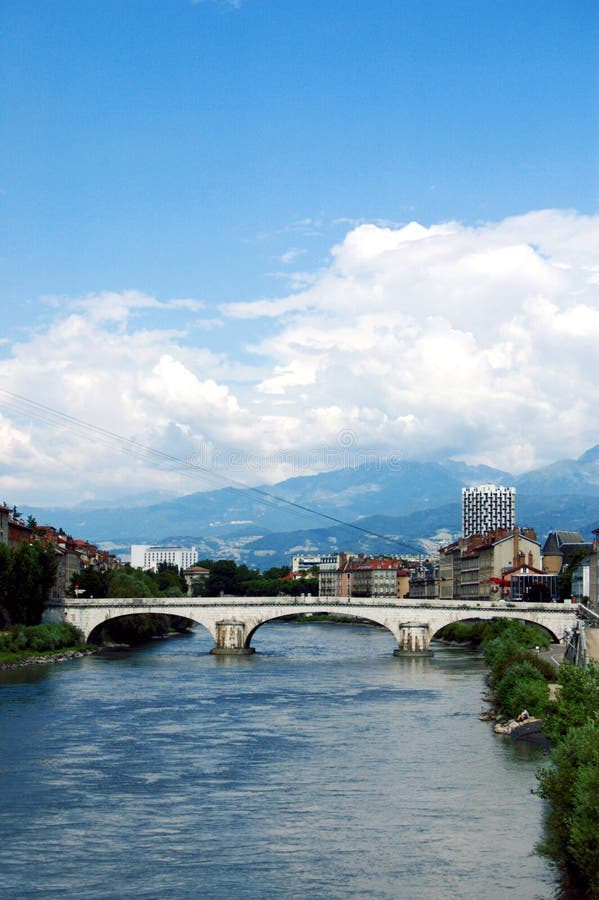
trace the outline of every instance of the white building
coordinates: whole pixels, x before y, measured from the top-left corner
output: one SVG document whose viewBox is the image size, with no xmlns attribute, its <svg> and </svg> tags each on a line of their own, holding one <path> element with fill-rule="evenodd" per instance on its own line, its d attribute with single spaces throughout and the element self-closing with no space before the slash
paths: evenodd
<svg viewBox="0 0 599 900">
<path fill-rule="evenodd" d="M 498 486 L 493 484 L 486 484 L 475 487 L 462 488 L 462 526 L 463 536 L 467 538 L 477 534 L 483 535 L 498 528 L 504 528 L 510 531 L 514 528 L 515 520 L 515 488 L 511 487 Z"/>
<path fill-rule="evenodd" d="M 195 564 L 198 558 L 196 547 L 189 548 L 170 546 L 131 545 L 131 567 L 157 571 L 159 563 L 164 563 L 177 566 L 181 569 L 187 569 Z"/>
<path fill-rule="evenodd" d="M 316 553 L 301 555 L 296 555 L 292 556 L 292 565 L 291 569 L 292 573 L 304 572 L 313 567 L 318 567 L 321 562 L 321 555 Z"/>
</svg>

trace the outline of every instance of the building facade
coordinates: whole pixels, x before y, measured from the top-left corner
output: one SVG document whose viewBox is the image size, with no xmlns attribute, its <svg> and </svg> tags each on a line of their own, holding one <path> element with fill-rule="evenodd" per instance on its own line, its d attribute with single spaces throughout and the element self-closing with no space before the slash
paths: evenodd
<svg viewBox="0 0 599 900">
<path fill-rule="evenodd" d="M 570 531 L 553 531 L 548 534 L 542 550 L 544 571 L 549 574 L 559 574 L 572 560 L 575 555 L 581 560 L 585 556 L 591 553 L 593 546 L 591 542 L 586 542 L 578 532 Z"/>
<path fill-rule="evenodd" d="M 499 529 L 483 534 L 461 539 L 440 550 L 440 599 L 447 599 L 475 601 L 498 599 L 498 595 L 508 596 L 510 574 L 525 566 L 536 574 L 542 575 L 540 545 L 532 529 L 515 527 L 511 530 Z"/>
<path fill-rule="evenodd" d="M 345 557 L 345 554 L 337 554 L 338 560 L 336 567 L 332 557 L 329 564 L 321 565 L 319 573 L 319 596 L 356 597 L 405 597 L 409 590 L 409 572 L 399 560 L 359 556 Z"/>
<path fill-rule="evenodd" d="M 410 572 L 409 589 L 409 598 L 420 599 L 439 599 L 440 586 L 439 562 L 434 560 L 421 561 L 414 565 Z"/>
<path fill-rule="evenodd" d="M 171 546 L 131 545 L 131 567 L 140 569 L 157 571 L 159 564 L 176 565 L 179 569 L 188 569 L 197 562 L 197 551 L 195 547 L 190 548 Z"/>
<path fill-rule="evenodd" d="M 319 568 L 319 595 L 335 597 L 340 596 L 349 596 L 349 578 L 343 578 L 343 573 L 348 560 L 352 558 L 352 554 L 342 553 L 321 554 Z"/>
<path fill-rule="evenodd" d="M 8 544 L 9 540 L 9 517 L 10 509 L 5 505 L 0 505 L 0 543 Z"/>
<path fill-rule="evenodd" d="M 483 535 L 500 528 L 509 530 L 513 529 L 515 521 L 515 488 L 499 486 L 492 484 L 487 484 L 474 487 L 462 488 L 462 532 L 465 539 L 475 535 Z"/>
</svg>

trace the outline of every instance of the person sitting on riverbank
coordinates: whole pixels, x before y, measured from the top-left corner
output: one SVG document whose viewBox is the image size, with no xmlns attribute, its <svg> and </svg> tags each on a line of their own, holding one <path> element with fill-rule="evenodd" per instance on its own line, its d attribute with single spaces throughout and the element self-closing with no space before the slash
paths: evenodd
<svg viewBox="0 0 599 900">
<path fill-rule="evenodd" d="M 520 723 L 525 721 L 530 718 L 530 715 L 527 709 L 523 709 L 521 713 L 518 715 L 517 720 Z"/>
</svg>

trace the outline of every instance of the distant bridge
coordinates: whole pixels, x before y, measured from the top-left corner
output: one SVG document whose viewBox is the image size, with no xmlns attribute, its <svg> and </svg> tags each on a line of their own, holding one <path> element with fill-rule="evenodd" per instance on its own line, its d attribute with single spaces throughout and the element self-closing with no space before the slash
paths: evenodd
<svg viewBox="0 0 599 900">
<path fill-rule="evenodd" d="M 254 652 L 250 642 L 256 630 L 265 623 L 284 617 L 302 614 L 328 613 L 365 619 L 386 628 L 397 641 L 396 655 L 431 655 L 429 644 L 434 635 L 447 624 L 471 619 L 487 620 L 502 618 L 521 620 L 543 626 L 557 643 L 577 621 L 578 604 L 535 603 L 496 601 L 475 602 L 397 599 L 379 598 L 312 597 L 305 596 L 300 598 L 276 597 L 134 598 L 61 600 L 48 604 L 42 620 L 47 623 L 67 621 L 77 626 L 88 640 L 95 629 L 111 620 L 125 615 L 146 614 L 165 614 L 183 617 L 203 626 L 209 631 L 216 645 L 211 652 L 219 654 L 241 654 Z"/>
</svg>

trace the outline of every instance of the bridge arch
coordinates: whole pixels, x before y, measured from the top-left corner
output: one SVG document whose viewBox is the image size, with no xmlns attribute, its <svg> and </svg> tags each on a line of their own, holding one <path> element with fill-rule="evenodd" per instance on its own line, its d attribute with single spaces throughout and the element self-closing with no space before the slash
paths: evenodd
<svg viewBox="0 0 599 900">
<path fill-rule="evenodd" d="M 383 617 L 379 616 L 378 618 L 348 609 L 343 611 L 342 615 L 348 622 L 341 622 L 338 624 L 352 624 L 355 622 L 368 622 L 369 624 L 378 626 L 389 632 L 392 637 L 397 641 L 398 636 L 397 631 L 388 622 L 382 621 Z M 264 625 L 284 619 L 296 618 L 300 616 L 306 616 L 305 612 L 298 611 L 297 613 L 279 613 L 274 615 L 270 614 L 254 624 L 249 629 L 246 636 L 244 646 L 246 650 L 251 650 L 251 642 L 256 632 Z M 324 614 L 336 616 L 340 615 L 339 609 L 324 606 L 321 608 L 315 609 L 307 615 L 320 615 Z"/>
<path fill-rule="evenodd" d="M 168 615 L 172 616 L 176 614 L 156 611 L 150 611 L 142 609 L 132 609 L 113 615 L 107 615 L 94 625 L 88 626 L 89 630 L 86 636 L 86 643 L 95 644 L 100 635 L 101 631 L 105 626 L 125 618 L 129 619 L 141 616 L 161 616 Z M 213 633 L 210 628 L 198 618 L 193 618 L 188 615 L 183 615 L 177 612 L 176 617 L 180 619 L 184 619 L 194 626 L 199 626 L 213 637 Z"/>
<path fill-rule="evenodd" d="M 478 610 L 474 615 L 472 611 L 466 615 L 459 615 L 451 614 L 444 617 L 436 615 L 434 623 L 431 627 L 431 640 L 435 639 L 439 632 L 447 625 L 457 623 L 488 622 L 507 617 L 496 610 Z M 537 626 L 545 632 L 552 643 L 559 643 L 563 635 L 556 633 L 555 625 L 551 622 L 551 627 L 545 622 L 545 617 L 537 615 L 532 611 L 516 611 L 510 609 L 509 619 L 519 621 L 525 624 Z"/>
</svg>

